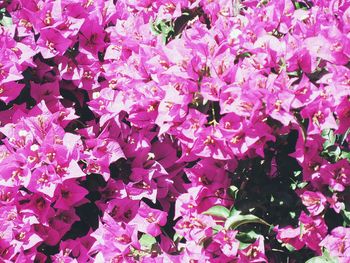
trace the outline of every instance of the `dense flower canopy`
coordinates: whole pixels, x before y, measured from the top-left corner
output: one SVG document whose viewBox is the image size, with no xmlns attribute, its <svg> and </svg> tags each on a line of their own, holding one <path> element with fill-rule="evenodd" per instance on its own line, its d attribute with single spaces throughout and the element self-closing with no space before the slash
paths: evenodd
<svg viewBox="0 0 350 263">
<path fill-rule="evenodd" d="M 0 262 L 192 262 L 350 262 L 350 2 L 338 0 L 216 0 L 85 0 L 2 0 L 0 4 L 0 235 Z"/>
</svg>

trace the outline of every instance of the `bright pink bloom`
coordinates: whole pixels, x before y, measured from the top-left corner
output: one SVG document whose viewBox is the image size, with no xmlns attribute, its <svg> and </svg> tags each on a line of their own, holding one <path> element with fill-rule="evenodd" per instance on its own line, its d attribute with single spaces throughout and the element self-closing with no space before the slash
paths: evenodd
<svg viewBox="0 0 350 263">
<path fill-rule="evenodd" d="M 231 230 L 220 230 L 214 237 L 213 242 L 218 242 L 216 243 L 220 244 L 220 248 L 223 254 L 224 254 L 228 257 L 235 257 L 237 254 L 239 246 L 239 242 L 235 237 L 237 233 L 237 231 Z"/>
<path fill-rule="evenodd" d="M 305 246 L 303 241 L 302 243 L 301 236 L 301 232 L 300 227 L 294 228 L 293 228 L 290 226 L 285 227 L 283 228 L 279 228 L 278 225 L 275 229 L 276 232 L 277 230 L 277 234 L 276 238 L 286 244 L 292 245 L 294 248 L 298 250 Z"/>
<path fill-rule="evenodd" d="M 98 58 L 98 52 L 102 50 L 103 49 L 105 45 L 104 40 L 105 33 L 104 33 L 102 28 L 96 20 L 92 20 L 86 20 L 80 29 L 80 33 L 79 38 L 80 41 L 79 50 L 80 51 L 85 54 L 91 59 Z"/>
<path fill-rule="evenodd" d="M 194 214 L 191 216 L 185 216 L 177 222 L 175 227 L 176 231 L 179 235 L 184 237 L 188 240 L 192 240 L 196 242 L 198 244 L 204 238 L 208 236 L 211 236 L 213 232 L 212 227 L 214 227 L 216 224 L 214 220 L 211 216 L 198 214 Z"/>
<path fill-rule="evenodd" d="M 318 192 L 317 192 L 306 191 L 302 193 L 300 197 L 301 197 L 302 202 L 307 208 L 311 214 L 311 215 L 315 216 L 320 214 L 321 213 L 322 213 L 325 208 L 326 202 L 327 204 L 327 200 L 326 198 L 322 193 Z"/>
<path fill-rule="evenodd" d="M 71 40 L 64 38 L 58 30 L 54 28 L 45 28 L 47 29 L 42 29 L 40 33 L 40 37 L 37 43 L 38 47 L 38 49 L 41 53 L 44 58 L 46 59 L 51 58 L 58 55 L 63 55 L 71 44 L 72 42 Z"/>
<path fill-rule="evenodd" d="M 239 250 L 238 255 L 240 263 L 241 262 L 247 263 L 250 262 L 267 262 L 267 259 L 265 255 L 264 240 L 262 236 L 259 236 L 254 243 L 250 245 L 246 248 L 242 250 Z"/>
<path fill-rule="evenodd" d="M 136 216 L 130 223 L 131 225 L 135 225 L 140 232 L 146 233 L 153 236 L 158 236 L 161 232 L 161 231 L 160 227 L 165 225 L 167 220 L 167 213 L 163 212 L 159 210 L 150 208 L 150 207 L 143 202 L 141 202 L 139 209 L 138 208 Z"/>
<path fill-rule="evenodd" d="M 330 255 L 338 258 L 339 262 L 344 263 L 349 261 L 350 259 L 350 233 L 349 228 L 341 227 L 337 227 L 332 230 L 330 235 L 328 235 L 324 238 L 320 244 L 320 246 L 324 247 L 329 251 Z"/>
<path fill-rule="evenodd" d="M 301 233 L 300 238 L 305 244 L 305 245 L 319 254 L 321 252 L 320 243 L 322 239 L 326 236 L 328 228 L 323 218 L 319 217 L 311 217 L 307 216 L 303 211 L 299 217 Z"/>
<path fill-rule="evenodd" d="M 59 209 L 66 210 L 70 209 L 73 206 L 77 206 L 78 203 L 81 204 L 81 202 L 88 193 L 88 191 L 84 188 L 80 186 L 73 180 L 65 180 L 62 185 L 58 186 L 56 189 L 56 194 L 54 195 L 58 196 L 58 198 L 54 206 L 54 207 Z"/>
<path fill-rule="evenodd" d="M 119 224 L 112 218 L 106 214 L 105 214 L 101 223 L 98 228 L 95 232 L 90 235 L 96 239 L 96 241 L 91 248 L 90 251 L 91 254 L 101 250 L 103 256 L 107 260 L 111 259 L 117 255 L 123 256 L 128 254 L 132 248 L 141 248 L 137 238 L 137 231 L 136 226 L 127 225 L 123 224 Z"/>
</svg>

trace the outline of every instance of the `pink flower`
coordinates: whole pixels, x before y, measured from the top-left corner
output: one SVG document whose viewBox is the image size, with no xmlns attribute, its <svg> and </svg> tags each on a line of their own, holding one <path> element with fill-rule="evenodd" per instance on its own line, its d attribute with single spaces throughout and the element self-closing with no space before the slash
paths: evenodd
<svg viewBox="0 0 350 263">
<path fill-rule="evenodd" d="M 239 246 L 239 242 L 235 237 L 237 233 L 237 231 L 231 230 L 221 230 L 214 236 L 213 241 L 218 243 L 223 254 L 224 254 L 228 257 L 235 257 L 237 254 Z"/>
<path fill-rule="evenodd" d="M 9 82 L 0 86 L 0 99 L 6 103 L 8 103 L 13 100 L 19 95 L 22 90 L 24 86 L 23 84 L 19 84 L 15 82 Z"/>
<path fill-rule="evenodd" d="M 192 150 L 191 148 L 191 153 L 199 157 L 212 157 L 218 160 L 227 160 L 231 158 L 227 149 L 225 142 L 222 138 L 223 136 L 219 130 L 212 127 L 204 128 L 198 135 L 198 139 L 194 143 Z"/>
<path fill-rule="evenodd" d="M 3 27 L 2 28 L 0 36 L 0 40 L 2 44 L 1 48 L 0 61 L 1 61 L 0 66 L 0 85 L 7 83 L 12 82 L 23 79 L 22 71 L 25 69 L 24 65 L 28 62 L 29 65 L 31 59 L 34 54 L 30 48 L 26 48 L 21 45 L 17 45 L 13 38 L 13 31 L 12 33 L 8 30 Z M 21 58 L 22 52 L 28 51 L 28 57 L 26 58 L 29 60 L 24 62 Z M 25 56 L 22 57 L 25 59 Z"/>
<path fill-rule="evenodd" d="M 87 55 L 89 59 L 94 59 L 98 58 L 98 52 L 102 50 L 103 49 L 105 45 L 104 40 L 105 33 L 104 33 L 102 28 L 99 24 L 95 19 L 91 20 L 86 19 L 84 23 L 80 29 L 79 42 L 80 43 L 79 47 L 79 51 Z"/>
<path fill-rule="evenodd" d="M 261 95 L 257 91 L 253 90 L 246 90 L 236 85 L 226 86 L 221 92 L 220 99 L 220 104 L 221 114 L 230 113 L 234 113 L 239 116 L 248 117 L 253 115 L 253 112 L 258 110 L 261 106 L 261 101 L 260 99 Z"/>
<path fill-rule="evenodd" d="M 139 206 L 139 202 L 135 200 L 131 200 L 127 198 L 122 199 L 116 198 L 109 202 L 107 207 L 105 210 L 114 220 L 118 222 L 120 221 L 128 223 L 129 222 L 135 217 L 138 211 Z"/>
<path fill-rule="evenodd" d="M 287 92 L 280 92 L 277 94 L 271 94 L 267 99 L 267 104 L 266 108 L 267 112 L 272 118 L 281 122 L 284 126 L 288 126 L 290 122 L 294 122 L 294 117 L 290 112 L 291 105 L 294 98 L 294 97 L 291 93 Z"/>
<path fill-rule="evenodd" d="M 41 224 L 35 224 L 34 228 L 36 233 L 43 239 L 43 243 L 48 244 L 46 245 L 52 246 L 57 245 L 60 240 L 63 234 L 62 235 L 58 232 L 62 229 L 55 229 L 50 226 L 48 226 Z M 52 216 L 48 219 L 52 220 Z"/>
<path fill-rule="evenodd" d="M 211 216 L 198 214 L 194 214 L 191 216 L 184 216 L 176 223 L 175 228 L 176 232 L 181 236 L 185 237 L 188 240 L 192 240 L 196 242 L 197 244 L 201 242 L 202 239 L 208 236 L 211 236 L 213 232 L 212 228 L 216 225 L 215 221 L 214 220 Z"/>
<path fill-rule="evenodd" d="M 46 105 L 50 110 L 51 105 L 55 105 L 57 103 L 57 99 L 61 97 L 60 95 L 59 88 L 59 83 L 60 82 L 56 81 L 55 82 L 51 82 L 43 84 L 37 84 L 33 82 L 31 84 L 31 96 L 38 102 L 45 100 Z"/>
<path fill-rule="evenodd" d="M 201 185 L 196 187 L 192 187 L 188 189 L 186 193 L 181 194 L 176 200 L 175 207 L 175 214 L 174 219 L 178 219 L 181 215 L 185 215 L 189 216 L 190 215 L 196 211 L 198 205 L 196 201 L 202 189 Z"/>
<path fill-rule="evenodd" d="M 348 228 L 333 225 L 338 222 L 345 225 L 348 188 L 350 184 L 350 164 L 347 159 L 350 137 L 346 132 L 350 124 L 349 102 L 350 66 L 350 2 L 334 0 L 293 1 L 227 0 L 125 0 L 43 1 L 7 0 L 0 3 L 0 262 L 142 262 L 149 263 L 178 262 L 275 262 L 286 256 L 291 261 L 327 250 L 342 262 L 349 262 Z M 260 181 L 265 175 L 273 187 L 288 180 L 305 211 L 301 212 L 298 226 L 276 227 L 276 239 L 289 249 L 292 245 L 299 253 L 276 252 L 278 245 L 270 234 L 266 240 L 259 234 L 253 243 L 245 244 L 245 233 L 268 233 L 253 224 L 246 224 L 235 229 L 223 229 L 224 219 L 203 213 L 214 206 L 252 210 L 286 222 L 270 213 L 255 188 L 244 187 Z M 324 154 L 325 140 L 322 135 L 329 128 L 336 134 L 335 145 L 342 155 L 335 159 Z M 87 203 L 97 211 L 86 211 Z M 337 218 L 328 217 L 334 212 L 325 209 L 334 209 Z M 251 204 L 247 194 L 256 197 Z M 298 207 L 289 214 L 300 214 Z M 328 226 L 333 229 L 329 235 Z"/>
<path fill-rule="evenodd" d="M 144 197 L 146 197 L 155 202 L 156 198 L 157 192 L 156 182 L 152 179 L 153 175 L 151 172 L 145 169 L 139 168 L 134 168 L 130 176 L 130 182 L 126 185 L 126 189 L 127 193 L 132 200 L 140 200 Z"/>
<path fill-rule="evenodd" d="M 58 210 L 53 217 L 50 218 L 49 222 L 50 230 L 49 228 L 48 232 L 49 234 L 52 230 L 53 234 L 56 230 L 59 236 L 58 239 L 54 239 L 52 240 L 58 241 L 70 230 L 73 223 L 80 220 L 80 219 L 76 214 L 74 209 L 70 207 L 70 210 Z M 48 235 L 47 239 L 48 239 L 52 238 L 52 236 Z"/>
<path fill-rule="evenodd" d="M 344 96 L 341 102 L 336 108 L 336 112 L 337 116 L 339 119 L 339 127 L 337 131 L 339 133 L 345 133 L 348 128 L 349 126 L 350 128 L 350 101 Z"/>
<path fill-rule="evenodd" d="M 130 223 L 131 225 L 135 225 L 139 231 L 146 233 L 152 236 L 158 236 L 161 232 L 160 227 L 165 225 L 167 221 L 167 213 L 159 210 L 150 208 L 150 207 L 143 202 L 142 201 L 135 217 Z"/>
<path fill-rule="evenodd" d="M 56 188 L 55 195 L 55 196 L 59 196 L 54 206 L 56 208 L 64 210 L 68 210 L 73 206 L 77 206 L 77 204 L 81 202 L 88 193 L 88 191 L 84 188 L 80 186 L 73 180 L 65 180 L 62 185 L 60 185 Z"/>
<path fill-rule="evenodd" d="M 191 182 L 193 187 L 200 186 L 204 186 L 208 188 L 213 191 L 215 191 L 221 188 L 225 189 L 229 187 L 229 179 L 227 175 L 225 170 L 221 167 L 220 168 L 220 163 L 215 162 L 210 159 L 204 159 L 199 162 L 193 167 L 183 170 L 186 172 L 187 176 Z"/>
<path fill-rule="evenodd" d="M 333 190 L 341 192 L 344 191 L 346 186 L 350 185 L 350 176 L 348 175 L 350 170 L 350 166 L 349 162 L 345 159 L 342 159 L 337 162 L 332 164 L 327 164 L 323 166 L 320 172 L 321 172 L 322 179 L 324 184 L 328 184 Z"/>
<path fill-rule="evenodd" d="M 344 263 L 349 261 L 350 259 L 350 230 L 349 228 L 341 227 L 337 227 L 332 230 L 330 235 L 328 235 L 324 238 L 320 244 L 320 246 L 324 247 L 329 251 L 330 255 L 338 258 L 339 262 Z"/>
<path fill-rule="evenodd" d="M 336 213 L 341 213 L 339 212 L 345 209 L 345 204 L 343 202 L 339 202 L 338 199 L 337 194 L 333 194 L 332 197 L 328 197 L 327 200 L 330 206 Z"/>
<path fill-rule="evenodd" d="M 127 225 L 123 224 L 119 224 L 112 218 L 106 214 L 103 216 L 103 220 L 96 231 L 90 235 L 96 239 L 96 241 L 90 249 L 91 255 L 97 251 L 101 251 L 106 260 L 111 259 L 117 255 L 125 256 L 129 253 L 132 248 L 139 249 L 140 245 L 137 236 L 137 230 L 135 226 Z"/>
<path fill-rule="evenodd" d="M 278 226 L 273 230 L 277 231 L 277 235 L 276 238 L 286 244 L 292 245 L 294 248 L 298 250 L 305 246 L 303 241 L 302 243 L 301 236 L 301 232 L 300 228 L 301 227 L 293 228 L 290 226 L 289 226 L 283 228 L 279 228 Z"/>
<path fill-rule="evenodd" d="M 74 257 L 77 262 L 83 261 L 87 261 L 89 258 L 88 252 L 91 247 L 95 241 L 93 237 L 92 238 L 89 234 L 84 237 L 75 239 L 76 240 L 66 240 L 61 242 L 60 245 L 60 249 L 63 253 L 65 255 L 69 255 Z M 73 260 L 72 258 L 69 259 Z"/>
<path fill-rule="evenodd" d="M 305 244 L 305 245 L 319 254 L 321 252 L 320 243 L 322 239 L 326 236 L 328 228 L 323 218 L 319 217 L 311 217 L 307 216 L 303 211 L 299 217 L 301 233 L 300 237 L 301 239 Z"/>
<path fill-rule="evenodd" d="M 338 129 L 338 126 L 333 116 L 333 112 L 329 105 L 325 104 L 322 101 L 316 100 L 312 103 L 311 103 L 301 111 L 301 116 L 304 118 L 308 118 L 309 120 L 308 133 L 309 135 L 316 134 L 320 133 L 322 130 L 327 129 Z"/>
<path fill-rule="evenodd" d="M 308 211 L 314 216 L 318 215 L 323 212 L 327 203 L 327 199 L 326 198 L 322 193 L 318 192 L 305 191 L 300 195 L 303 204 L 307 207 Z"/>
<path fill-rule="evenodd" d="M 201 94 L 203 97 L 203 103 L 206 104 L 208 100 L 213 101 L 219 101 L 221 89 L 224 85 L 224 82 L 223 82 L 218 79 L 210 78 L 204 78 L 201 83 Z"/>
<path fill-rule="evenodd" d="M 22 212 L 23 213 L 29 213 L 35 215 L 41 223 L 47 222 L 48 218 L 49 215 L 52 214 L 52 209 L 50 206 L 50 201 L 52 201 L 43 194 L 32 194 L 34 195 L 27 196 L 22 199 L 19 200 L 18 210 Z"/>
<path fill-rule="evenodd" d="M 267 259 L 265 255 L 264 240 L 262 236 L 259 236 L 254 243 L 250 245 L 246 248 L 242 250 L 239 250 L 238 255 L 240 263 L 241 262 L 247 263 L 250 262 L 267 262 Z"/>
<path fill-rule="evenodd" d="M 101 74 L 101 63 L 97 60 L 91 60 L 85 53 L 80 53 L 75 57 L 75 61 L 78 63 L 78 67 L 73 64 L 68 62 L 67 68 L 67 78 L 72 79 L 74 84 L 80 88 L 87 90 L 97 89 L 100 85 L 97 83 L 98 79 Z"/>
<path fill-rule="evenodd" d="M 319 94 L 319 92 L 317 88 L 314 84 L 312 84 L 308 78 L 304 73 L 303 75 L 300 82 L 296 85 L 292 85 L 291 88 L 292 88 L 294 93 L 294 97 L 291 106 L 294 108 L 300 108 L 304 106 L 307 106 L 315 100 Z"/>
<path fill-rule="evenodd" d="M 37 40 L 38 49 L 41 53 L 44 58 L 46 59 L 51 58 L 58 55 L 63 55 L 71 44 L 73 42 L 69 39 L 64 38 L 58 30 L 54 28 L 44 28 L 46 29 L 41 29 L 40 33 L 40 37 L 38 41 Z"/>
<path fill-rule="evenodd" d="M 342 65 L 346 64 L 349 58 L 344 52 L 346 47 L 349 40 L 344 38 L 341 33 L 336 27 L 323 32 L 318 36 L 305 39 L 305 44 L 311 55 L 315 57 L 319 57 L 323 59 L 338 65 Z"/>
</svg>

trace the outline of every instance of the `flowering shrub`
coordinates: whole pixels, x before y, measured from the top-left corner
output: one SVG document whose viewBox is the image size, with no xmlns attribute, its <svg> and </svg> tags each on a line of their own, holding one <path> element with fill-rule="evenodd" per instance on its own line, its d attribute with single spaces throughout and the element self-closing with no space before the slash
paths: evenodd
<svg viewBox="0 0 350 263">
<path fill-rule="evenodd" d="M 101 1 L 48 0 L 0 0 L 0 137 L 0 254 L 1 262 L 299 262 L 350 262 L 350 2 L 337 0 L 282 0 L 278 1 L 200 0 L 111 0 Z"/>
</svg>

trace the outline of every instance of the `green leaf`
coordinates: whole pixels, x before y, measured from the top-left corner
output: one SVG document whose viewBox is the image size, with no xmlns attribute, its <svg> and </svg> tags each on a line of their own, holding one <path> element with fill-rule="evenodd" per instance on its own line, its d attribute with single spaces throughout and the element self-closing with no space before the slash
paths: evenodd
<svg viewBox="0 0 350 263">
<path fill-rule="evenodd" d="M 181 237 L 178 233 L 175 233 L 173 239 L 173 240 L 175 243 L 181 241 L 183 239 L 182 235 Z"/>
<path fill-rule="evenodd" d="M 287 72 L 288 76 L 292 76 L 297 77 L 298 75 L 298 71 L 293 71 L 291 72 Z"/>
<path fill-rule="evenodd" d="M 329 134 L 331 130 L 332 129 L 330 129 L 326 128 L 328 129 L 323 129 L 321 133 L 322 138 L 327 139 L 329 138 Z"/>
<path fill-rule="evenodd" d="M 240 226 L 244 224 L 254 223 L 263 224 L 269 226 L 271 225 L 267 223 L 267 222 L 260 218 L 256 216 L 251 214 L 246 215 L 242 215 L 241 216 L 240 211 L 235 210 L 237 211 L 231 215 L 230 216 L 226 221 L 225 224 L 225 229 L 235 229 Z"/>
<path fill-rule="evenodd" d="M 341 150 L 339 146 L 337 146 L 336 151 L 335 149 L 334 153 L 335 156 L 338 160 L 341 155 Z"/>
<path fill-rule="evenodd" d="M 200 242 L 204 248 L 205 249 L 211 244 L 213 240 L 212 237 L 206 237 Z"/>
<path fill-rule="evenodd" d="M 247 243 L 251 243 L 255 242 L 255 241 L 259 235 L 260 234 L 258 234 L 252 230 L 246 233 L 242 232 L 237 233 L 236 237 L 240 242 Z"/>
<path fill-rule="evenodd" d="M 161 32 L 159 28 L 158 27 L 155 22 L 150 22 L 151 29 L 152 33 L 154 33 L 156 35 L 161 34 Z"/>
<path fill-rule="evenodd" d="M 308 10 L 308 8 L 306 6 L 302 5 L 302 2 L 295 2 L 295 8 L 298 9 Z"/>
<path fill-rule="evenodd" d="M 142 247 L 146 249 L 151 249 L 154 243 L 155 244 L 157 242 L 155 238 L 152 236 L 147 234 L 143 234 L 139 241 Z"/>
<path fill-rule="evenodd" d="M 6 27 L 7 26 L 9 26 L 13 24 L 12 22 L 12 18 L 7 16 L 3 16 L 2 20 L 0 22 L 2 25 Z"/>
<path fill-rule="evenodd" d="M 243 57 L 250 57 L 252 54 L 249 52 L 245 52 L 240 55 Z"/>
<path fill-rule="evenodd" d="M 327 155 L 331 156 L 334 155 L 331 153 L 335 151 L 337 146 L 332 144 L 333 145 L 327 146 L 327 149 L 326 147 L 324 151 Z"/>
<path fill-rule="evenodd" d="M 337 258 L 333 257 L 329 255 L 328 251 L 324 251 L 322 256 L 312 257 L 314 258 L 312 258 L 305 262 L 308 263 L 338 263 L 338 262 Z"/>
<path fill-rule="evenodd" d="M 346 132 L 344 132 L 346 133 L 342 135 L 340 139 L 340 145 L 343 145 L 346 139 L 350 132 L 350 128 L 348 128 Z"/>
<path fill-rule="evenodd" d="M 213 230 L 214 234 L 215 234 L 222 230 L 223 228 L 223 226 L 219 225 L 215 225 L 213 228 L 212 226 Z"/>
<path fill-rule="evenodd" d="M 308 183 L 306 182 L 301 182 L 297 184 L 297 187 L 300 189 L 304 188 Z"/>
<path fill-rule="evenodd" d="M 334 143 L 329 140 L 327 140 L 323 143 L 323 147 L 325 150 L 334 145 Z"/>
<path fill-rule="evenodd" d="M 230 212 L 230 215 L 229 216 L 231 217 L 235 215 L 238 215 L 242 212 L 238 210 L 236 210 L 233 206 Z"/>
<path fill-rule="evenodd" d="M 250 245 L 251 245 L 251 243 L 247 243 L 241 242 L 239 244 L 239 249 L 242 250 L 246 248 Z"/>
<path fill-rule="evenodd" d="M 298 71 L 287 72 L 288 76 L 294 77 L 298 77 L 300 75 L 300 71 L 296 70 Z"/>
<path fill-rule="evenodd" d="M 290 211 L 292 212 L 289 212 L 290 217 L 293 219 L 296 217 L 296 213 L 294 211 Z"/>
<path fill-rule="evenodd" d="M 335 144 L 336 140 L 336 135 L 335 135 L 333 130 L 331 129 L 324 129 L 322 132 L 322 137 L 327 140 L 323 143 L 323 148 L 326 149 Z"/>
<path fill-rule="evenodd" d="M 346 159 L 348 159 L 349 163 L 350 161 L 350 152 L 348 152 L 342 151 L 341 158 Z"/>
<path fill-rule="evenodd" d="M 333 130 L 330 130 L 328 135 L 328 139 L 334 144 L 336 141 L 336 136 Z"/>
<path fill-rule="evenodd" d="M 170 37 L 172 37 L 174 33 L 174 28 L 173 21 L 169 20 L 170 21 L 162 20 L 155 21 L 151 22 L 151 30 L 154 34 L 159 35 L 161 35 L 162 38 L 164 43 L 167 43 Z"/>
<path fill-rule="evenodd" d="M 281 245 L 287 249 L 287 250 L 291 252 L 295 251 L 295 249 L 292 245 L 285 243 Z"/>
<path fill-rule="evenodd" d="M 237 195 L 239 190 L 236 186 L 232 185 L 231 185 L 228 190 L 228 192 L 230 195 L 231 196 L 235 199 L 237 198 Z"/>
<path fill-rule="evenodd" d="M 202 213 L 205 214 L 210 215 L 222 218 L 228 218 L 230 214 L 230 212 L 226 207 L 217 205 L 219 206 L 214 206 Z"/>
<path fill-rule="evenodd" d="M 304 224 L 302 223 L 300 223 L 300 239 L 302 239 L 304 232 Z"/>
<path fill-rule="evenodd" d="M 345 226 L 350 226 L 350 212 L 345 210 L 342 210 L 341 213 L 343 217 L 344 221 L 344 223 L 347 225 Z"/>
</svg>

